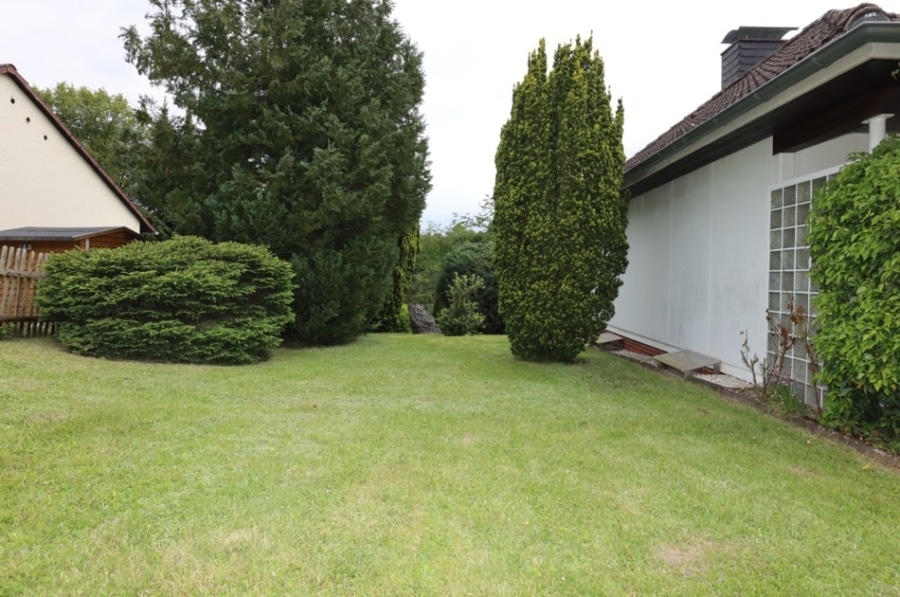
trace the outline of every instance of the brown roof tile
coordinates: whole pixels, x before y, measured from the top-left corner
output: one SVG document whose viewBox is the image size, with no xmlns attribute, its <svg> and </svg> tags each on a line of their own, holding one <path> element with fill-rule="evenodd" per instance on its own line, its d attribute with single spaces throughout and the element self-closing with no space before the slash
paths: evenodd
<svg viewBox="0 0 900 597">
<path fill-rule="evenodd" d="M 842 10 L 831 10 L 805 28 L 762 62 L 717 94 L 636 154 L 627 160 L 625 167 L 626 172 L 647 160 L 701 124 L 706 122 L 764 85 L 847 31 L 858 19 L 871 12 L 878 11 L 891 20 L 900 20 L 900 16 L 892 13 L 887 13 L 875 4 L 863 3 L 853 8 Z"/>
</svg>

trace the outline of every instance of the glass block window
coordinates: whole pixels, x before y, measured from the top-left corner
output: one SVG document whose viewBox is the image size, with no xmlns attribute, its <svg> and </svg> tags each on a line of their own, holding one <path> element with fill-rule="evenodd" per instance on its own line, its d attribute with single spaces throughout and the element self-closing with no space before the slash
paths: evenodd
<svg viewBox="0 0 900 597">
<path fill-rule="evenodd" d="M 806 236 L 806 220 L 812 206 L 812 200 L 816 190 L 835 174 L 828 174 L 771 190 L 770 213 L 769 297 L 768 310 L 774 321 L 786 324 L 790 321 L 790 303 L 802 307 L 812 320 L 815 316 L 812 298 L 816 293 L 809 277 L 811 263 Z M 805 350 L 798 344 L 787 354 L 782 372 L 791 378 L 796 390 L 804 395 L 808 404 L 821 404 L 813 388 Z M 767 364 L 775 363 L 776 338 L 770 334 L 767 350 Z"/>
</svg>

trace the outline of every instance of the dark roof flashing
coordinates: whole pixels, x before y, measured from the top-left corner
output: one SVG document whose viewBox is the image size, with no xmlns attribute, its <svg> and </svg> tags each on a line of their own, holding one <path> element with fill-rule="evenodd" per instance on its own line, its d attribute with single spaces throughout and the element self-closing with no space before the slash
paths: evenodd
<svg viewBox="0 0 900 597">
<path fill-rule="evenodd" d="M 741 40 L 782 40 L 785 34 L 798 29 L 795 27 L 754 27 L 742 26 L 738 28 L 730 31 L 724 38 L 721 43 L 726 44 L 732 44 Z"/>
<path fill-rule="evenodd" d="M 878 7 L 870 11 L 865 11 L 854 19 L 847 25 L 846 30 L 849 30 L 861 24 L 871 22 L 888 22 L 892 20 L 891 16 L 886 13 Z"/>
</svg>

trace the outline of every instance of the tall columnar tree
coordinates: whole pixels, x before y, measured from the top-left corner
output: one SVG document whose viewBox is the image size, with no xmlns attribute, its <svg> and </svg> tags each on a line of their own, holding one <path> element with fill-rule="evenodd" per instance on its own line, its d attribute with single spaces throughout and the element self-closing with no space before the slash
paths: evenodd
<svg viewBox="0 0 900 597">
<path fill-rule="evenodd" d="M 495 270 L 499 286 L 500 309 L 514 355 L 530 360 L 571 361 L 594 339 L 614 313 L 613 305 L 627 262 L 627 203 L 620 190 L 624 163 L 622 140 L 624 115 L 621 100 L 614 111 L 605 85 L 603 60 L 592 48 L 592 38 L 558 47 L 549 76 L 544 40 L 530 56 L 526 76 L 514 89 L 511 116 L 502 130 L 496 157 L 495 208 L 493 230 L 496 235 Z"/>
<path fill-rule="evenodd" d="M 179 217 L 171 217 L 177 232 L 199 234 L 214 239 L 267 244 L 277 256 L 291 260 L 296 270 L 295 310 L 297 317 L 289 335 L 304 344 L 331 344 L 349 341 L 364 331 L 377 314 L 391 286 L 393 269 L 398 260 L 398 238 L 418 222 L 430 184 L 424 124 L 418 110 L 425 89 L 420 53 L 391 17 L 391 0 L 149 0 L 156 11 L 150 15 L 151 34 L 143 39 L 133 26 L 123 34 L 128 60 L 153 82 L 164 87 L 184 116 L 173 130 L 192 139 L 177 145 L 192 148 L 190 159 L 174 165 L 181 188 L 167 196 L 179 209 Z"/>
<path fill-rule="evenodd" d="M 398 237 L 399 258 L 394 267 L 392 281 L 392 286 L 373 325 L 373 330 L 381 332 L 411 332 L 408 308 L 408 297 L 412 278 L 416 265 L 416 260 L 419 250 L 419 229 L 418 225 L 413 229 L 403 234 Z"/>
</svg>

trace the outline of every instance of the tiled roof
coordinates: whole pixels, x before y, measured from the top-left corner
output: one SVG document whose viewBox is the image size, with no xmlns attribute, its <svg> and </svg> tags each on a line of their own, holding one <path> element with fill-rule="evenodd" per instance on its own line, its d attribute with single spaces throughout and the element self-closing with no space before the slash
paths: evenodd
<svg viewBox="0 0 900 597">
<path fill-rule="evenodd" d="M 142 232 L 156 233 L 155 229 L 147 217 L 136 204 L 131 201 L 122 190 L 74 135 L 33 88 L 28 83 L 12 64 L 0 64 L 0 76 L 9 76 L 15 83 L 28 97 L 50 120 L 63 136 L 104 182 L 125 206 L 130 211 L 138 218 Z"/>
<path fill-rule="evenodd" d="M 842 35 L 856 24 L 859 19 L 875 11 L 882 17 L 893 21 L 900 20 L 900 16 L 885 12 L 875 4 L 863 3 L 853 8 L 842 10 L 831 10 L 805 28 L 762 62 L 717 94 L 628 160 L 625 166 L 626 172 L 641 164 L 698 126 L 708 121 L 829 43 Z"/>
</svg>

